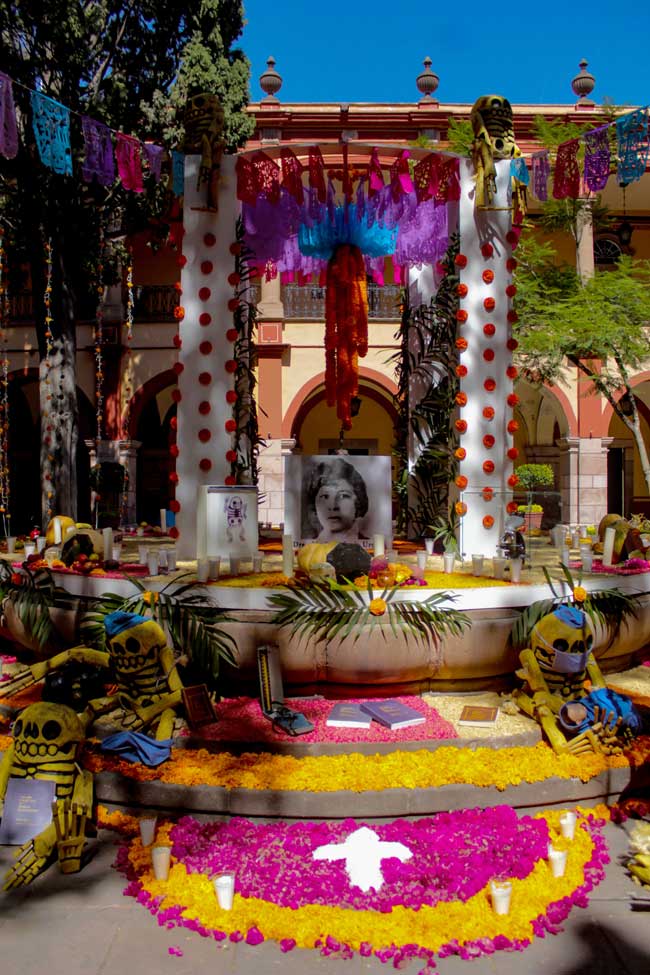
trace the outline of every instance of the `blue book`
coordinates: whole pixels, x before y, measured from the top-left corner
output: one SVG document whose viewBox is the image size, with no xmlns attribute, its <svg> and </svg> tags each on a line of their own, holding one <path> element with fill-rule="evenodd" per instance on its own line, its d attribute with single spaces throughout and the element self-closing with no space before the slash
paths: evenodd
<svg viewBox="0 0 650 975">
<path fill-rule="evenodd" d="M 361 709 L 375 721 L 392 730 L 413 726 L 425 723 L 426 717 L 418 711 L 394 699 L 386 699 L 388 700 L 369 701 L 361 704 Z"/>
<path fill-rule="evenodd" d="M 372 720 L 370 715 L 364 713 L 360 705 L 358 704 L 343 701 L 335 704 L 332 708 L 326 721 L 326 725 L 332 727 L 369 728 Z"/>
</svg>

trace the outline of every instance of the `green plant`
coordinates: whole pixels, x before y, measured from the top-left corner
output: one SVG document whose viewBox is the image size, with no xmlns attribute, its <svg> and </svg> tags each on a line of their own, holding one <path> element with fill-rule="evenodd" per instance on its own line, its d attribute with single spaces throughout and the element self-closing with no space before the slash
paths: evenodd
<svg viewBox="0 0 650 975">
<path fill-rule="evenodd" d="M 441 542 L 445 551 L 460 554 L 459 544 L 457 535 L 458 525 L 458 519 L 452 507 L 448 518 L 440 514 L 426 529 L 425 534 L 436 542 Z"/>
<path fill-rule="evenodd" d="M 538 504 L 521 504 L 523 505 L 518 505 L 517 512 L 522 514 L 543 513 L 543 507 Z"/>
<path fill-rule="evenodd" d="M 343 589 L 336 583 L 329 580 L 325 583 L 310 583 L 293 586 L 290 591 L 272 594 L 268 599 L 278 610 L 271 623 L 280 626 L 290 626 L 292 636 L 312 635 L 319 642 L 327 642 L 336 638 L 343 639 L 353 633 L 355 643 L 362 635 L 368 639 L 367 627 L 371 627 L 371 633 L 380 623 L 388 623 L 394 635 L 402 628 L 418 641 L 438 646 L 442 635 L 458 635 L 471 623 L 466 614 L 452 608 L 442 608 L 442 604 L 453 601 L 455 597 L 446 592 L 437 592 L 421 603 L 396 599 L 397 589 L 384 590 L 379 597 L 375 598 L 369 581 L 368 594 L 372 602 L 383 602 L 384 608 L 376 615 L 360 591 Z M 379 631 L 386 640 L 385 627 L 379 626 Z"/>
<path fill-rule="evenodd" d="M 554 475 L 552 467 L 548 464 L 540 464 L 533 463 L 529 464 L 523 464 L 516 468 L 515 472 L 518 478 L 518 486 L 525 491 L 531 491 L 537 488 L 546 487 L 552 487 L 554 483 Z"/>
<path fill-rule="evenodd" d="M 603 626 L 607 635 L 607 647 L 611 646 L 619 631 L 622 624 L 638 617 L 639 597 L 629 595 L 616 588 L 587 592 L 586 598 L 579 604 L 593 624 Z M 552 593 L 551 598 L 534 602 L 524 610 L 515 622 L 511 636 L 511 642 L 514 649 L 520 651 L 530 646 L 530 639 L 533 628 L 542 618 L 552 612 L 560 605 L 573 603 L 574 599 L 573 593 L 580 582 L 576 583 L 569 569 L 562 565 L 562 576 L 553 580 L 547 568 L 543 567 L 544 575 Z M 559 591 L 561 587 L 566 587 L 564 592 Z"/>
</svg>

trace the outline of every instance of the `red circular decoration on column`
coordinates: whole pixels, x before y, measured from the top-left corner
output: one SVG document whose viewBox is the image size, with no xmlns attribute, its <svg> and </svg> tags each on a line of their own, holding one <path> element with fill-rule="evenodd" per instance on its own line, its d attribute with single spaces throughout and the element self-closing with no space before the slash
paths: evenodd
<svg viewBox="0 0 650 975">
<path fill-rule="evenodd" d="M 240 254 L 242 249 L 242 245 L 238 242 L 234 242 L 229 246 L 229 250 L 231 254 L 236 256 Z"/>
<path fill-rule="evenodd" d="M 506 374 L 509 379 L 515 380 L 518 376 L 518 371 L 516 366 L 511 365 L 506 368 Z"/>
<path fill-rule="evenodd" d="M 187 262 L 187 257 L 183 255 L 179 255 L 176 262 L 178 266 L 182 268 L 186 266 Z"/>
<path fill-rule="evenodd" d="M 467 455 L 465 448 L 459 447 L 454 451 L 454 455 L 456 459 L 461 461 L 465 459 Z"/>
<path fill-rule="evenodd" d="M 465 365 L 461 364 L 456 367 L 455 370 L 456 376 L 460 378 L 467 376 L 468 370 Z"/>
<path fill-rule="evenodd" d="M 212 463 L 210 459 L 206 458 L 202 458 L 199 462 L 199 466 L 201 470 L 205 472 L 209 471 L 212 467 Z"/>
<path fill-rule="evenodd" d="M 486 311 L 490 312 L 494 310 L 496 306 L 495 298 L 491 297 L 486 297 L 483 302 L 483 305 Z"/>
<path fill-rule="evenodd" d="M 205 260 L 201 263 L 200 268 L 201 272 L 205 275 L 212 273 L 213 269 L 213 262 Z"/>
<path fill-rule="evenodd" d="M 512 323 L 516 323 L 519 319 L 517 312 L 513 310 L 509 310 L 507 314 L 507 318 L 508 322 Z"/>
<path fill-rule="evenodd" d="M 517 340 L 513 338 L 509 338 L 506 343 L 506 346 L 509 351 L 514 351 L 518 348 L 519 344 Z"/>
<path fill-rule="evenodd" d="M 492 323 L 486 323 L 483 327 L 483 332 L 487 337 L 491 337 L 495 335 L 496 329 L 495 325 Z"/>
<path fill-rule="evenodd" d="M 237 452 L 231 449 L 225 453 L 225 459 L 230 463 L 234 463 L 237 459 Z"/>
<path fill-rule="evenodd" d="M 206 326 L 210 324 L 212 320 L 212 316 L 209 313 L 205 312 L 199 316 L 199 322 L 201 326 Z"/>
<path fill-rule="evenodd" d="M 508 449 L 507 453 L 507 457 L 511 460 L 515 460 L 519 457 L 519 452 L 517 448 L 513 447 Z"/>
<path fill-rule="evenodd" d="M 237 371 L 237 362 L 234 360 L 227 360 L 225 363 L 225 368 L 227 372 L 231 374 Z"/>
<path fill-rule="evenodd" d="M 508 477 L 507 481 L 508 485 L 509 486 L 514 488 L 519 482 L 519 477 L 515 474 L 513 474 Z"/>
<path fill-rule="evenodd" d="M 180 322 L 184 319 L 185 315 L 185 310 L 182 305 L 178 305 L 174 310 L 173 314 L 175 319 Z"/>
<path fill-rule="evenodd" d="M 172 444 L 169 449 L 170 456 L 174 458 L 178 458 L 180 451 L 178 445 L 174 444 Z"/>
<path fill-rule="evenodd" d="M 172 512 L 177 513 L 181 510 L 181 506 L 179 502 L 175 499 L 174 499 L 169 502 L 169 508 Z"/>
<path fill-rule="evenodd" d="M 177 429 L 178 424 L 178 420 L 176 416 L 175 416 L 170 419 L 170 428 L 174 431 L 178 430 Z"/>
<path fill-rule="evenodd" d="M 169 475 L 169 481 L 174 484 L 178 484 L 179 480 L 179 475 L 174 471 L 172 471 Z"/>
<path fill-rule="evenodd" d="M 494 517 L 491 515 L 487 515 L 482 518 L 482 523 L 485 528 L 489 530 L 494 526 Z"/>
<path fill-rule="evenodd" d="M 179 362 L 174 363 L 174 364 L 172 368 L 174 373 L 178 376 L 183 372 L 184 368 L 184 364 Z"/>
<path fill-rule="evenodd" d="M 506 506 L 506 510 L 508 514 L 513 514 L 517 512 L 518 508 L 518 504 L 514 501 L 510 501 Z"/>
<path fill-rule="evenodd" d="M 231 328 L 226 331 L 226 340 L 233 342 L 237 340 L 238 334 L 237 330 L 235 328 Z"/>
<path fill-rule="evenodd" d="M 487 259 L 493 256 L 494 250 L 492 243 L 485 243 L 481 245 L 481 253 L 484 258 Z"/>
<path fill-rule="evenodd" d="M 173 336 L 173 344 L 176 348 L 180 349 L 182 345 L 182 340 L 180 335 L 178 334 L 177 334 Z"/>
<path fill-rule="evenodd" d="M 482 278 L 485 283 L 488 284 L 492 283 L 494 279 L 494 271 L 490 269 L 487 269 L 482 272 Z"/>
<path fill-rule="evenodd" d="M 463 475 L 460 475 L 455 478 L 455 483 L 457 487 L 461 490 L 463 490 L 467 487 L 468 481 L 467 477 Z"/>
<path fill-rule="evenodd" d="M 483 357 L 485 361 L 490 362 L 494 360 L 495 354 L 492 349 L 486 349 L 483 353 Z"/>
<path fill-rule="evenodd" d="M 211 341 L 204 341 L 200 343 L 199 350 L 203 355 L 208 355 L 212 352 L 213 348 Z"/>
<path fill-rule="evenodd" d="M 209 300 L 210 296 L 211 296 L 211 292 L 210 288 L 206 287 L 201 287 L 198 292 L 198 296 L 200 300 L 205 301 Z"/>
<path fill-rule="evenodd" d="M 486 449 L 493 449 L 495 442 L 495 437 L 490 434 L 486 434 L 483 438 L 483 444 Z"/>
<path fill-rule="evenodd" d="M 456 255 L 454 261 L 456 266 L 461 269 L 466 267 L 468 262 L 466 255 L 460 253 Z"/>
<path fill-rule="evenodd" d="M 505 292 L 508 297 L 513 297 L 517 294 L 517 289 L 515 285 L 511 284 L 506 287 Z"/>
<path fill-rule="evenodd" d="M 514 249 L 517 245 L 519 241 L 519 233 L 513 229 L 506 234 L 506 240 L 510 245 Z"/>
<path fill-rule="evenodd" d="M 517 394 L 512 393 L 508 395 L 506 402 L 508 406 L 514 408 L 519 402 L 519 398 Z"/>
<path fill-rule="evenodd" d="M 238 310 L 240 303 L 239 298 L 235 298 L 228 299 L 227 307 L 229 311 L 234 312 Z"/>
<path fill-rule="evenodd" d="M 455 428 L 459 433 L 464 434 L 467 430 L 468 425 L 466 420 L 461 419 L 457 419 L 454 424 Z"/>
<path fill-rule="evenodd" d="M 233 419 L 228 419 L 225 423 L 225 430 L 231 433 L 236 431 L 237 427 L 236 421 Z"/>
<path fill-rule="evenodd" d="M 507 425 L 507 429 L 508 433 L 513 434 L 519 430 L 519 424 L 517 420 L 511 419 Z"/>
<path fill-rule="evenodd" d="M 464 309 L 459 309 L 456 313 L 456 320 L 460 323 L 466 323 L 468 319 L 468 312 Z"/>
<path fill-rule="evenodd" d="M 211 404 L 207 401 L 201 401 L 198 407 L 198 410 L 201 415 L 208 415 L 211 410 Z"/>
<path fill-rule="evenodd" d="M 234 287 L 238 285 L 241 281 L 241 277 L 239 273 L 235 271 L 228 275 L 228 283 Z"/>
<path fill-rule="evenodd" d="M 232 486 L 236 484 L 236 480 L 235 476 L 231 475 L 227 475 L 224 479 L 224 483 L 228 486 Z"/>
<path fill-rule="evenodd" d="M 511 273 L 518 267 L 518 262 L 515 258 L 511 257 L 506 260 L 506 269 Z"/>
<path fill-rule="evenodd" d="M 169 537 L 176 539 L 178 538 L 180 533 L 179 532 L 178 528 L 175 526 L 173 526 L 169 528 L 168 533 Z"/>
<path fill-rule="evenodd" d="M 455 344 L 457 349 L 461 351 L 465 351 L 468 347 L 467 339 L 460 337 L 455 340 Z"/>
<path fill-rule="evenodd" d="M 235 390 L 227 390 L 225 397 L 226 401 L 230 404 L 234 404 L 237 400 L 237 394 Z"/>
<path fill-rule="evenodd" d="M 209 385 L 212 380 L 212 375 L 208 372 L 201 372 L 198 377 L 199 383 L 203 385 Z"/>
<path fill-rule="evenodd" d="M 206 233 L 203 238 L 203 241 L 206 247 L 213 247 L 216 243 L 216 236 L 212 233 Z"/>
<path fill-rule="evenodd" d="M 466 392 L 458 392 L 455 397 L 455 401 L 458 406 L 463 407 L 467 404 L 468 398 Z"/>
<path fill-rule="evenodd" d="M 485 419 L 490 421 L 494 418 L 495 412 L 494 408 L 490 406 L 483 408 L 483 416 Z"/>
<path fill-rule="evenodd" d="M 172 391 L 171 397 L 173 402 L 178 403 L 182 400 L 182 395 L 180 391 L 181 390 L 176 389 Z"/>
<path fill-rule="evenodd" d="M 493 500 L 494 492 L 494 488 L 487 486 L 482 489 L 482 496 L 484 501 L 489 502 Z"/>
<path fill-rule="evenodd" d="M 456 293 L 459 297 L 463 298 L 467 296 L 468 292 L 468 286 L 464 283 L 459 283 L 456 288 Z"/>
<path fill-rule="evenodd" d="M 496 380 L 492 377 L 488 377 L 484 382 L 484 389 L 488 392 L 493 392 L 496 388 Z"/>
<path fill-rule="evenodd" d="M 487 474 L 493 474 L 495 467 L 493 460 L 486 460 L 483 464 L 483 471 Z"/>
<path fill-rule="evenodd" d="M 206 428 L 201 428 L 198 433 L 198 439 L 203 443 L 208 442 L 211 438 L 211 434 L 210 430 Z"/>
</svg>

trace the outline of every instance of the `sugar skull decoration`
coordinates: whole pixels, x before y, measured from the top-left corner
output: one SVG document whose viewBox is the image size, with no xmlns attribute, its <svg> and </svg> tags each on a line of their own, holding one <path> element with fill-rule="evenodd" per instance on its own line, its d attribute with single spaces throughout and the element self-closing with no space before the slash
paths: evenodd
<svg viewBox="0 0 650 975">
<path fill-rule="evenodd" d="M 215 94 L 206 93 L 197 95 L 189 99 L 186 106 L 184 119 L 185 129 L 184 152 L 189 153 L 199 153 L 201 157 L 197 189 L 203 184 L 207 184 L 208 207 L 216 211 L 218 207 L 218 188 L 221 160 L 225 144 L 223 139 L 224 113 L 220 100 Z"/>
<path fill-rule="evenodd" d="M 85 720 L 65 705 L 41 702 L 31 705 L 21 712 L 13 727 L 13 739 L 0 765 L 0 814 L 2 809 L 9 781 L 30 779 L 53 781 L 55 785 L 52 822 L 42 831 L 18 849 L 14 863 L 5 877 L 4 888 L 10 889 L 28 884 L 46 868 L 56 853 L 62 873 L 79 872 L 84 843 L 86 823 L 92 812 L 93 786 L 91 773 L 80 770 L 76 760 L 85 737 Z"/>
<path fill-rule="evenodd" d="M 512 159 L 520 156 L 521 152 L 516 144 L 514 137 L 512 109 L 509 101 L 500 95 L 485 95 L 476 100 L 472 108 L 470 118 L 474 136 L 472 144 L 472 156 L 475 168 L 476 193 L 475 204 L 478 208 L 489 208 L 493 203 L 496 190 L 496 172 L 494 159 Z"/>
<path fill-rule="evenodd" d="M 225 498 L 224 503 L 224 511 L 226 518 L 226 535 L 229 542 L 235 541 L 235 535 L 243 543 L 246 539 L 246 522 L 248 506 L 245 500 L 239 495 L 232 495 Z"/>
</svg>

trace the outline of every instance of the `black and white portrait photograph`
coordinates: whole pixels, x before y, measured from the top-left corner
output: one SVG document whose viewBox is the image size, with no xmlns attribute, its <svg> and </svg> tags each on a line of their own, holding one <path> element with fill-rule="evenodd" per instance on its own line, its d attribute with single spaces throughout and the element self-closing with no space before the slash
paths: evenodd
<svg viewBox="0 0 650 975">
<path fill-rule="evenodd" d="M 375 533 L 382 533 L 388 541 L 391 536 L 391 469 L 389 456 L 305 455 L 292 455 L 285 459 L 285 530 L 301 543 L 312 542 L 354 542 L 369 546 Z"/>
</svg>

